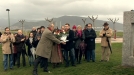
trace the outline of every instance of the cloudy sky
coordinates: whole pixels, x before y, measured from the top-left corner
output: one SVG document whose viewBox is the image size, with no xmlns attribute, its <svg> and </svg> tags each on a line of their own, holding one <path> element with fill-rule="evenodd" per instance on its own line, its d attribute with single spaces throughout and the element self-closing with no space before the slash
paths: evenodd
<svg viewBox="0 0 134 75">
<path fill-rule="evenodd" d="M 7 12 L 6 10 L 7 8 L 10 9 L 10 16 L 11 21 L 16 20 L 16 22 L 20 19 L 24 19 L 28 21 L 33 20 L 42 20 L 47 17 L 50 18 L 54 17 L 56 18 L 65 15 L 71 15 L 87 17 L 88 16 L 94 15 L 94 16 L 98 15 L 98 19 L 101 20 L 107 20 L 107 18 L 120 18 L 119 22 L 122 23 L 123 21 L 123 12 L 126 11 L 131 11 L 129 10 L 134 9 L 134 0 L 0 0 L 0 19 L 4 19 L 7 20 Z"/>
</svg>

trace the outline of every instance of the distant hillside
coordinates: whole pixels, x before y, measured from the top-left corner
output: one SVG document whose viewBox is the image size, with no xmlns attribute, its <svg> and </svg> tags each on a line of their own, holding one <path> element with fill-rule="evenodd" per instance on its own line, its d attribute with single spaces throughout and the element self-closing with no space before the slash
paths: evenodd
<svg viewBox="0 0 134 75">
<path fill-rule="evenodd" d="M 61 26 L 59 25 L 64 25 L 65 23 L 69 23 L 71 26 L 76 25 L 82 25 L 84 28 L 84 24 L 82 20 L 82 19 L 86 17 L 71 16 L 61 16 L 63 17 L 56 18 L 55 17 L 53 21 L 55 21 L 55 25 L 59 27 Z M 36 22 L 25 22 L 24 25 L 24 29 L 30 29 L 34 26 L 35 27 L 45 26 L 46 28 L 49 23 L 50 22 L 45 21 L 45 18 L 44 20 Z M 98 27 L 102 27 L 102 26 L 104 22 L 108 22 L 110 27 L 113 28 L 113 26 L 112 22 L 108 21 L 98 20 L 95 21 L 95 26 L 99 28 L 96 28 L 96 30 L 98 30 L 103 29 Z M 123 24 L 119 23 L 116 23 L 115 28 L 116 26 L 116 30 L 118 30 L 123 31 Z M 13 29 L 18 29 L 16 28 L 20 29 L 21 28 L 21 24 L 18 22 L 16 23 L 11 26 Z M 88 18 L 87 17 L 86 23 L 92 23 L 92 21 Z"/>
</svg>

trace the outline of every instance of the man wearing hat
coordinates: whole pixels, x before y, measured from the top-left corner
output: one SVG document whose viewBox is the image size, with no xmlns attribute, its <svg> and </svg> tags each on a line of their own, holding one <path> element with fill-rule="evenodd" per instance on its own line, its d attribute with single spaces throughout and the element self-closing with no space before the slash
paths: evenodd
<svg viewBox="0 0 134 75">
<path fill-rule="evenodd" d="M 112 29 L 110 29 L 108 25 L 110 25 L 106 22 L 103 24 L 104 28 L 104 29 L 100 31 L 99 36 L 101 37 L 101 41 L 102 53 L 101 62 L 106 61 L 106 62 L 109 61 L 110 52 L 110 48 L 109 43 L 111 46 L 111 41 L 112 33 L 113 35 Z"/>
</svg>

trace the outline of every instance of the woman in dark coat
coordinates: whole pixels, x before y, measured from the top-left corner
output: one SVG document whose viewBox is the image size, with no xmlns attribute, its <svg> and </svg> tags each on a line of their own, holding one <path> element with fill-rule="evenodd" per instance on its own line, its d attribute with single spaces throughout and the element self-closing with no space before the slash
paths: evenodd
<svg viewBox="0 0 134 75">
<path fill-rule="evenodd" d="M 81 51 L 79 46 L 82 41 L 84 41 L 84 34 L 82 30 L 82 27 L 79 25 L 78 24 L 75 34 L 75 56 L 77 63 L 81 63 L 82 53 L 82 49 Z"/>
<path fill-rule="evenodd" d="M 92 30 L 92 24 L 90 22 L 88 25 L 87 23 L 87 28 L 84 33 L 85 33 L 85 42 L 87 45 L 86 49 L 87 51 L 87 61 L 89 62 L 91 58 L 94 63 L 95 61 L 95 44 L 96 32 L 95 32 L 93 28 Z"/>
<path fill-rule="evenodd" d="M 34 52 L 35 50 L 36 45 L 33 35 L 32 31 L 29 35 L 29 37 L 26 41 L 26 45 L 28 46 L 28 52 L 29 60 L 29 64 L 30 66 L 33 65 L 33 62 L 35 58 L 33 57 L 36 57 L 32 54 L 33 50 Z"/>
</svg>

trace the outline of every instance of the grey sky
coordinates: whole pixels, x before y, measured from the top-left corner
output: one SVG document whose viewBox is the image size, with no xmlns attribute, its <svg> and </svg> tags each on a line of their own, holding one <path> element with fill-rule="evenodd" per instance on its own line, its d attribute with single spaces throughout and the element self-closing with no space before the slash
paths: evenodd
<svg viewBox="0 0 134 75">
<path fill-rule="evenodd" d="M 7 13 L 6 9 L 9 8 L 11 10 L 10 13 L 11 21 L 14 20 L 16 20 L 16 23 L 19 19 L 32 20 L 42 20 L 47 17 L 50 18 L 55 17 L 59 17 L 65 15 L 85 16 L 84 17 L 95 15 L 94 16 L 98 15 L 98 19 L 101 20 L 107 20 L 107 18 L 120 18 L 119 22 L 122 23 L 123 21 L 123 12 L 125 11 L 129 11 L 134 8 L 134 0 L 0 0 L 0 19 L 3 19 L 7 20 Z"/>
</svg>

